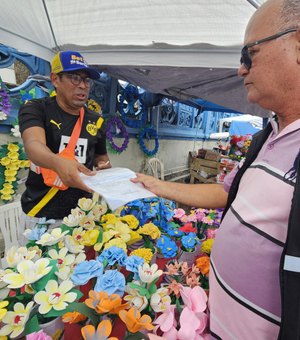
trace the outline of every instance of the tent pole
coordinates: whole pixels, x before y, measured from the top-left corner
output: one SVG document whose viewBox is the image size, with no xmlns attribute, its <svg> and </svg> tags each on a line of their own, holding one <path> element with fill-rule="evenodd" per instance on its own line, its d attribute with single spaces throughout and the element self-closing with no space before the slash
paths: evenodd
<svg viewBox="0 0 300 340">
<path fill-rule="evenodd" d="M 248 2 L 257 9 L 261 6 L 260 5 L 256 0 L 247 0 L 247 2 Z"/>
</svg>

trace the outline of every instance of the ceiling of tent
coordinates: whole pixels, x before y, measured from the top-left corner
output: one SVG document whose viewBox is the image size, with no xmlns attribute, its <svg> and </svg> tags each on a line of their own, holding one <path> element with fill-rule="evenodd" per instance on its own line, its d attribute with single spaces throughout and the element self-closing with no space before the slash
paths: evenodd
<svg viewBox="0 0 300 340">
<path fill-rule="evenodd" d="M 73 49 L 81 52 L 89 63 L 117 78 L 125 80 L 140 86 L 149 91 L 176 97 L 177 99 L 201 98 L 235 110 L 251 114 L 264 115 L 268 113 L 257 106 L 247 103 L 243 81 L 237 75 L 244 31 L 249 19 L 254 12 L 265 0 L 103 0 L 91 0 L 87 1 L 71 0 L 0 0 L 0 43 L 37 56 L 50 61 L 57 50 Z"/>
</svg>

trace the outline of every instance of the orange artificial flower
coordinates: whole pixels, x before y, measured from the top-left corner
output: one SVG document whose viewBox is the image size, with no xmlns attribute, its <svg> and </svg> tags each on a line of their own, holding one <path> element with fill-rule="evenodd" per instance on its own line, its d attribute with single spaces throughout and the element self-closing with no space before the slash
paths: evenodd
<svg viewBox="0 0 300 340">
<path fill-rule="evenodd" d="M 78 312 L 74 311 L 75 312 L 71 312 L 65 313 L 62 317 L 62 321 L 65 323 L 73 324 L 78 323 L 82 321 L 86 320 L 87 317 Z"/>
<path fill-rule="evenodd" d="M 118 340 L 118 338 L 114 337 L 108 337 L 110 334 L 112 330 L 112 326 L 110 320 L 104 320 L 99 323 L 99 324 L 96 331 L 94 326 L 90 325 L 84 326 L 81 330 L 82 335 L 84 340 L 96 339 L 99 340 Z"/>
<path fill-rule="evenodd" d="M 99 314 L 109 313 L 112 314 L 117 314 L 122 310 L 129 307 L 129 303 L 122 304 L 122 300 L 120 296 L 117 294 L 111 294 L 109 297 L 107 292 L 103 291 L 99 293 L 95 291 L 91 291 L 90 290 L 89 295 L 90 298 L 85 300 L 85 304 L 90 308 L 95 309 L 95 311 Z"/>
<path fill-rule="evenodd" d="M 210 264 L 210 260 L 208 255 L 204 255 L 196 259 L 196 266 L 200 271 L 202 274 L 208 276 L 209 272 Z"/>
<path fill-rule="evenodd" d="M 138 332 L 145 329 L 150 330 L 154 329 L 154 327 L 151 323 L 152 321 L 150 317 L 151 316 L 145 315 L 141 316 L 141 314 L 139 310 L 134 307 L 133 307 L 128 310 L 128 311 L 124 310 L 120 311 L 119 314 L 120 319 L 125 323 L 127 328 L 129 332 L 134 333 Z"/>
</svg>

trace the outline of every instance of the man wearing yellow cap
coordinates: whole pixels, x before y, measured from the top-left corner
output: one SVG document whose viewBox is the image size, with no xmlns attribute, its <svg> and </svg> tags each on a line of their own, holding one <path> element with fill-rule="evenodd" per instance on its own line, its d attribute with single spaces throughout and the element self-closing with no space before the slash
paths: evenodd
<svg viewBox="0 0 300 340">
<path fill-rule="evenodd" d="M 71 51 L 65 51 L 57 53 L 52 62 L 50 78 L 56 91 L 56 96 L 33 100 L 29 101 L 22 105 L 19 111 L 19 120 L 22 137 L 27 155 L 31 162 L 31 166 L 26 184 L 26 189 L 22 196 L 21 202 L 23 211 L 27 215 L 25 227 L 35 224 L 38 217 L 44 217 L 59 220 L 70 213 L 71 209 L 76 207 L 78 199 L 82 197 L 87 197 L 91 196 L 91 190 L 82 181 L 79 174 L 94 175 L 93 168 L 100 169 L 109 168 L 110 164 L 106 149 L 106 138 L 102 126 L 103 118 L 98 114 L 88 109 L 85 105 L 94 80 L 99 78 L 99 73 L 94 69 L 88 66 L 81 55 L 77 52 Z"/>
</svg>

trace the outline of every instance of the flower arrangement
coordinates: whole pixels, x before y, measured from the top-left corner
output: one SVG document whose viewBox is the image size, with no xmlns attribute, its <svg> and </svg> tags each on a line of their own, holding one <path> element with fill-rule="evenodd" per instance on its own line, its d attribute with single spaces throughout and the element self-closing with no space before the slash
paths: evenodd
<svg viewBox="0 0 300 340">
<path fill-rule="evenodd" d="M 229 155 L 232 159 L 237 160 L 241 160 L 246 154 L 251 143 L 252 139 L 252 135 L 248 134 L 244 136 L 239 136 L 235 135 L 231 136 L 230 145 Z"/>
<path fill-rule="evenodd" d="M 8 265 L 0 274 L 0 289 L 2 301 L 0 336 L 8 336 L 13 339 L 21 335 L 25 335 L 39 331 L 42 324 L 62 315 L 68 307 L 75 301 L 79 299 L 82 295 L 78 290 L 74 289 L 74 285 L 69 279 L 61 280 L 58 275 L 60 262 L 51 258 L 48 254 L 43 254 L 36 249 L 23 247 L 19 248 L 13 247 L 7 252 L 6 261 Z"/>
<path fill-rule="evenodd" d="M 115 116 L 110 119 L 107 124 L 106 131 L 106 136 L 110 146 L 113 151 L 119 154 L 126 150 L 129 143 L 129 135 L 125 126 L 122 121 L 119 117 Z M 115 126 L 116 134 L 120 134 L 124 138 L 123 142 L 121 146 L 119 146 L 114 142 L 113 137 L 112 131 Z"/>
<path fill-rule="evenodd" d="M 159 146 L 159 144 L 157 132 L 154 128 L 150 127 L 144 127 L 139 133 L 137 137 L 139 146 L 146 156 L 150 156 L 149 157 L 154 155 L 158 152 Z M 155 142 L 155 144 L 152 150 L 147 149 L 144 142 L 144 138 L 146 138 L 149 142 L 150 138 L 153 138 Z"/>
<path fill-rule="evenodd" d="M 6 120 L 8 115 L 9 115 L 11 107 L 9 96 L 6 90 L 0 88 L 0 121 L 2 120 Z"/>
<path fill-rule="evenodd" d="M 18 180 L 17 175 L 18 171 L 22 168 L 29 168 L 29 162 L 26 155 L 24 151 L 23 145 L 17 142 L 1 145 L 0 150 L 0 197 L 3 202 L 6 203 L 12 200 L 16 192 L 18 184 Z"/>
</svg>

